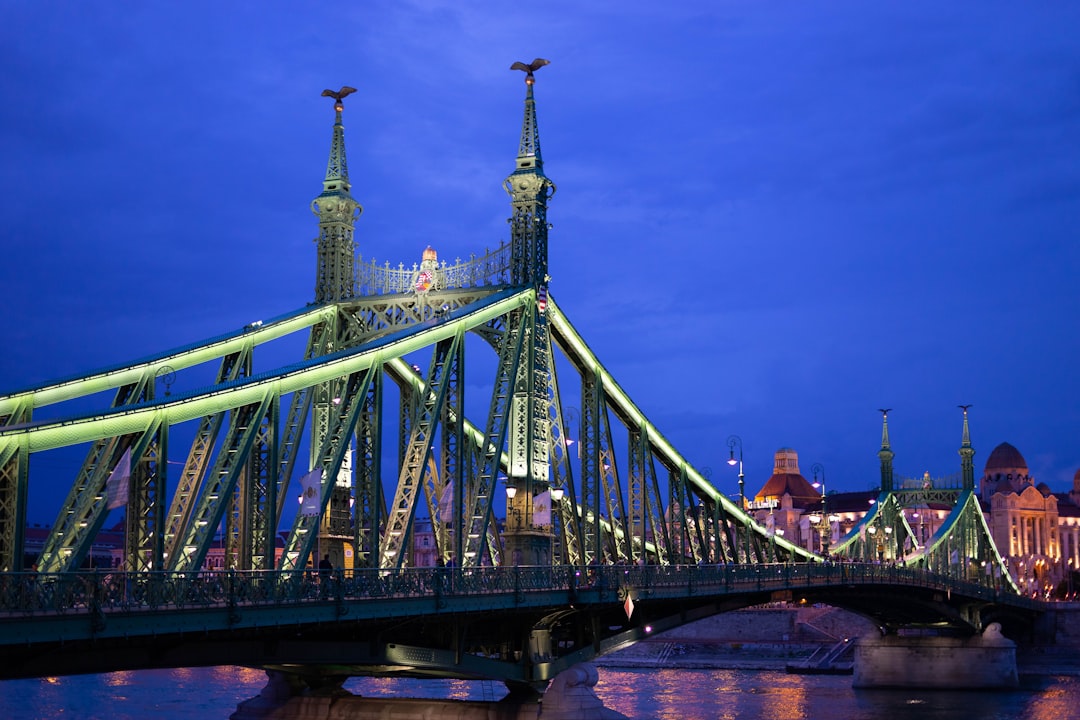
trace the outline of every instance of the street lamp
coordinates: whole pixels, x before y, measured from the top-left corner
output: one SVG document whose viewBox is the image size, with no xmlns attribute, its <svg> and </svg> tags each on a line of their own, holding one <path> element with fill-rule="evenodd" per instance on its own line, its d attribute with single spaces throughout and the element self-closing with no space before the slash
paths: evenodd
<svg viewBox="0 0 1080 720">
<path fill-rule="evenodd" d="M 812 514 L 808 518 L 812 528 L 818 531 L 819 535 L 820 549 L 821 554 L 825 556 L 830 540 L 829 536 L 831 528 L 830 518 L 827 511 L 827 504 L 824 466 L 820 463 L 814 463 L 811 467 L 814 480 L 811 486 L 821 491 L 821 512 Z M 819 471 L 822 478 L 820 482 L 817 480 Z"/>
<path fill-rule="evenodd" d="M 745 510 L 746 506 L 744 487 L 743 456 L 743 445 L 740 437 L 736 435 L 730 435 L 727 439 L 727 444 L 729 447 L 729 455 L 728 464 L 734 467 L 737 463 L 739 469 L 738 478 L 740 501 L 740 509 Z M 737 460 L 735 457 L 735 448 L 738 447 L 739 454 Z"/>
<path fill-rule="evenodd" d="M 564 408 L 562 413 L 563 419 L 562 432 L 565 443 L 568 449 L 570 445 L 577 444 L 577 457 L 581 458 L 581 449 L 579 441 L 581 433 L 580 428 L 576 428 L 578 436 L 576 440 L 569 437 L 569 429 L 578 419 L 579 413 L 576 407 L 569 406 Z"/>
</svg>

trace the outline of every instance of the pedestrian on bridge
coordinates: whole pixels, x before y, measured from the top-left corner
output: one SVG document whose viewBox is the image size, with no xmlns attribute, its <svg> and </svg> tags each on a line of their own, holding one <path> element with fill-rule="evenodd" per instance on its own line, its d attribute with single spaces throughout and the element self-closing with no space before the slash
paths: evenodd
<svg viewBox="0 0 1080 720">
<path fill-rule="evenodd" d="M 319 563 L 319 589 L 321 598 L 326 598 L 328 594 L 332 575 L 334 569 L 330 560 L 330 556 L 327 552 Z"/>
</svg>

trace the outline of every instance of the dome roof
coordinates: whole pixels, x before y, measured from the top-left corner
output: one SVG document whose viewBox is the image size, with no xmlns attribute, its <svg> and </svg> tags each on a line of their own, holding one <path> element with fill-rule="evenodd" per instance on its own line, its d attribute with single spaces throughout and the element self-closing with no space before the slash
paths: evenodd
<svg viewBox="0 0 1080 720">
<path fill-rule="evenodd" d="M 1016 448 L 1007 442 L 1003 442 L 996 447 L 991 453 L 987 460 L 984 470 L 984 472 L 988 474 L 995 470 L 1014 469 L 1023 469 L 1026 471 L 1028 467 L 1023 457 Z"/>
<path fill-rule="evenodd" d="M 800 473 L 774 473 L 756 495 L 754 499 L 761 500 L 772 498 L 779 498 L 786 494 L 790 494 L 794 502 L 800 505 L 807 502 L 820 501 L 821 495 Z"/>
</svg>

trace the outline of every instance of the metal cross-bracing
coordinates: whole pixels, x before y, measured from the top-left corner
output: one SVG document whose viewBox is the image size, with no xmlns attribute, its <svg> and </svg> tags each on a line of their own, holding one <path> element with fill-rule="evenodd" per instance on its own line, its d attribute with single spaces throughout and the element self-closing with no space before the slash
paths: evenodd
<svg viewBox="0 0 1080 720">
<path fill-rule="evenodd" d="M 303 571 L 149 572 L 6 573 L 0 576 L 0 678 L 196 665 L 231 664 L 283 668 L 303 676 L 378 674 L 386 676 L 493 678 L 515 685 L 539 687 L 566 668 L 682 624 L 723 611 L 779 600 L 827 603 L 869 614 L 885 628 L 946 628 L 966 632 L 994 621 L 1017 630 L 1031 623 L 1041 608 L 1035 600 L 921 569 L 853 562 L 832 564 L 598 565 L 585 574 L 574 566 L 445 568 L 338 570 L 324 577 Z"/>
<path fill-rule="evenodd" d="M 493 252 L 447 266 L 429 246 L 413 268 L 356 264 L 352 227 L 361 213 L 347 179 L 341 99 L 352 89 L 325 92 L 336 100 L 331 155 L 322 192 L 313 205 L 319 221 L 316 305 L 140 361 L 0 395 L 0 605 L 23 621 L 23 650 L 3 647 L 12 663 L 50 652 L 57 637 L 116 642 L 116 668 L 179 661 L 138 655 L 141 638 L 202 627 L 207 641 L 248 649 L 238 664 L 363 667 L 394 665 L 407 646 L 416 673 L 485 676 L 536 684 L 578 661 L 704 615 L 773 599 L 818 598 L 873 614 L 865 593 L 892 593 L 879 607 L 883 626 L 950 624 L 973 632 L 1003 608 L 1028 610 L 994 549 L 974 495 L 966 407 L 962 448 L 964 484 L 951 518 L 926 542 L 913 534 L 906 513 L 914 495 L 894 485 L 887 422 L 882 425 L 881 494 L 869 514 L 827 552 L 812 553 L 762 525 L 706 480 L 623 390 L 557 304 L 549 289 L 547 204 L 556 186 L 543 174 L 533 86 L 540 59 L 527 66 L 525 116 L 515 169 L 505 182 L 511 205 L 509 242 Z M 85 459 L 64 471 L 70 483 L 31 572 L 23 530 L 37 459 L 59 448 L 77 448 Z M 296 626 L 325 647 L 349 641 L 335 652 L 257 657 L 254 649 L 285 642 L 276 629 Z M 107 572 L 83 572 L 95 559 L 95 542 L 105 527 L 121 529 L 122 549 L 106 560 Z M 355 657 L 359 636 L 385 639 Z M 337 570 L 314 572 L 325 557 Z"/>
<path fill-rule="evenodd" d="M 840 541 L 829 549 L 831 558 L 931 569 L 959 580 L 969 580 L 1014 593 L 1019 590 L 993 540 L 975 491 L 973 462 L 974 450 L 971 445 L 967 406 L 960 406 L 963 410 L 963 428 L 959 453 L 961 457 L 961 486 L 955 487 L 936 487 L 928 475 L 917 482 L 906 482 L 897 487 L 893 480 L 892 465 L 893 455 L 888 437 L 887 411 L 883 411 L 882 447 L 880 453 L 882 483 L 881 491 L 869 510 Z M 953 504 L 950 514 L 931 537 L 926 538 L 910 524 L 909 515 L 914 517 L 932 501 Z"/>
</svg>

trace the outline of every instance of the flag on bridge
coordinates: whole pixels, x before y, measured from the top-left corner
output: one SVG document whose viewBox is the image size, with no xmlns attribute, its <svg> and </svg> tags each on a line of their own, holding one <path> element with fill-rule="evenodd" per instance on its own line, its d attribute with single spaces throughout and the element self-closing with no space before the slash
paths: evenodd
<svg viewBox="0 0 1080 720">
<path fill-rule="evenodd" d="M 551 524 L 551 499 L 550 490 L 546 490 L 536 495 L 533 500 L 533 526 L 546 526 Z"/>
<path fill-rule="evenodd" d="M 321 516 L 322 502 L 322 467 L 314 469 L 300 479 L 302 490 L 300 515 L 305 516 Z"/>
<path fill-rule="evenodd" d="M 628 620 L 631 618 L 635 605 L 632 598 L 631 594 L 627 591 L 626 597 L 623 608 Z"/>
<path fill-rule="evenodd" d="M 548 290 L 546 284 L 541 284 L 537 289 L 536 298 L 537 296 L 537 309 L 540 314 L 544 314 L 545 312 L 548 299 Z"/>
<path fill-rule="evenodd" d="M 129 498 L 129 489 L 131 473 L 131 449 L 127 448 L 107 480 L 106 485 L 107 509 L 112 510 L 126 505 Z"/>
</svg>

